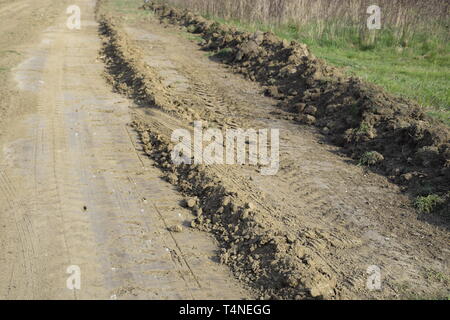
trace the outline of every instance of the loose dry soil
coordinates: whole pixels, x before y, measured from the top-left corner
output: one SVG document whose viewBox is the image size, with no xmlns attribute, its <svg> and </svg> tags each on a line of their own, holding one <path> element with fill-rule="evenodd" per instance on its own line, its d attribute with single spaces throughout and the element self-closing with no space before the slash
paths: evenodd
<svg viewBox="0 0 450 320">
<path fill-rule="evenodd" d="M 304 64 L 292 61 L 299 82 L 284 90 L 294 73 L 275 64 L 271 68 L 261 56 L 253 56 L 253 44 L 262 40 L 243 38 L 223 54 L 217 44 L 227 31 L 213 35 L 196 27 L 207 20 L 186 24 L 186 14 L 163 10 L 136 20 L 108 12 L 105 1 L 79 0 L 83 12 L 82 27 L 78 32 L 66 29 L 65 1 L 40 1 L 39 6 L 31 0 L 0 2 L 0 29 L 24 33 L 24 37 L 1 38 L 5 48 L 19 51 L 18 57 L 4 59 L 12 71 L 2 73 L 2 112 L 0 166 L 0 298 L 64 299 L 231 299 L 257 298 L 280 299 L 436 298 L 449 296 L 449 226 L 440 218 L 421 219 L 399 179 L 412 168 L 428 174 L 425 178 L 416 175 L 410 181 L 432 181 L 444 189 L 448 179 L 446 130 L 439 135 L 425 117 L 405 101 L 405 125 L 394 123 L 405 136 L 411 168 L 385 151 L 403 142 L 387 143 L 378 172 L 357 165 L 350 156 L 374 149 L 392 133 L 387 119 L 404 110 L 399 105 L 390 110 L 391 97 L 355 79 L 340 78 L 339 71 L 314 61 L 305 46 L 281 42 L 288 60 L 295 50 Z M 247 165 L 174 165 L 170 159 L 172 131 L 177 128 L 191 130 L 193 120 L 202 120 L 211 128 L 280 128 L 281 149 L 279 173 L 274 176 L 262 176 L 259 167 Z M 66 268 L 71 265 L 81 266 L 82 290 L 73 291 L 66 289 Z M 382 290 L 367 290 L 367 267 L 374 265 L 381 267 Z M 417 161 L 421 138 L 431 142 L 436 162 Z M 34 28 L 27 28 L 34 13 L 19 6 L 46 8 Z M 359 104 L 356 113 L 327 113 L 328 107 L 343 108 L 348 104 Z M 372 117 L 368 103 L 375 95 L 380 99 L 379 117 Z M 198 32 L 205 39 L 201 46 L 186 37 L 186 31 Z M 269 55 L 277 54 L 277 38 L 270 45 L 257 45 Z M 403 167 L 398 181 L 385 172 L 392 166 Z M 287 73 L 287 78 L 263 77 L 271 71 Z M 309 73 L 320 65 L 320 80 Z M 365 122 L 368 130 L 349 131 Z M 206 54 L 205 47 L 220 53 L 218 57 Z M 374 145 L 369 144 L 377 137 L 383 137 Z M 8 10 L 18 10 L 15 19 Z M 260 72 L 252 61 L 258 58 Z M 319 128 L 302 122 L 319 123 Z M 341 129 L 342 118 L 349 119 Z"/>
</svg>

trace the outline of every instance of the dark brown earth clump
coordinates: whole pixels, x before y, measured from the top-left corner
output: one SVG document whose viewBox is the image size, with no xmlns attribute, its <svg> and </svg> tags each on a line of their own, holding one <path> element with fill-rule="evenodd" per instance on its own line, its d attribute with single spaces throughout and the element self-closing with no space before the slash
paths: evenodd
<svg viewBox="0 0 450 320">
<path fill-rule="evenodd" d="M 251 201 L 255 198 L 255 191 L 237 190 L 231 182 L 213 169 L 203 165 L 174 165 L 171 160 L 172 143 L 167 135 L 156 127 L 137 118 L 132 124 L 140 136 L 145 152 L 165 174 L 167 180 L 178 187 L 179 191 L 190 197 L 185 205 L 191 209 L 195 218 L 191 223 L 191 227 L 213 233 L 221 244 L 220 261 L 231 267 L 237 277 L 246 283 L 263 299 L 285 299 L 332 298 L 337 296 L 337 281 L 331 269 L 319 255 L 306 245 L 315 235 L 313 231 L 303 228 L 301 238 L 275 230 L 280 230 L 270 213 Z M 141 62 L 141 53 L 115 25 L 110 18 L 103 16 L 99 18 L 103 46 L 101 55 L 106 64 L 106 76 L 117 91 L 132 97 L 138 105 L 151 106 L 170 114 L 174 114 L 186 118 L 185 110 L 167 95 L 158 77 L 151 69 Z"/>
<path fill-rule="evenodd" d="M 266 87 L 265 94 L 278 99 L 280 108 L 295 114 L 298 122 L 319 127 L 328 140 L 341 147 L 343 151 L 361 164 L 369 165 L 371 169 L 386 175 L 393 181 L 401 185 L 414 196 L 422 195 L 437 194 L 444 200 L 438 209 L 444 213 L 449 213 L 450 197 L 450 136 L 448 128 L 443 124 L 425 114 L 417 103 L 387 93 L 379 87 L 356 78 L 344 75 L 339 69 L 329 66 L 323 61 L 315 57 L 304 44 L 282 40 L 271 33 L 256 32 L 252 33 L 239 31 L 234 28 L 211 21 L 188 11 L 154 3 L 144 4 L 143 9 L 152 10 L 165 22 L 182 25 L 188 31 L 202 36 L 204 49 L 216 52 L 216 56 L 249 79 L 260 83 Z"/>
</svg>

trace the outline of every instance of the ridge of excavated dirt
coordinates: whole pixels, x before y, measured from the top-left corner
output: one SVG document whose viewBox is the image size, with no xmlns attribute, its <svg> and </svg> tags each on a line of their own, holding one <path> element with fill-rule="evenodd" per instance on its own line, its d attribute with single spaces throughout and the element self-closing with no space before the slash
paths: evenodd
<svg viewBox="0 0 450 320">
<path fill-rule="evenodd" d="M 210 232 L 215 235 L 221 246 L 220 261 L 231 267 L 236 277 L 248 284 L 264 299 L 286 299 L 329 298 L 338 297 L 338 284 L 333 272 L 327 264 L 315 251 L 306 244 L 314 234 L 305 228 L 303 237 L 298 239 L 282 232 L 278 222 L 272 218 L 270 212 L 262 207 L 259 201 L 252 202 L 255 197 L 255 191 L 235 187 L 229 180 L 226 170 L 222 175 L 209 167 L 200 165 L 185 165 L 177 166 L 172 163 L 170 154 L 173 146 L 168 135 L 138 118 L 132 124 L 140 136 L 145 151 L 165 174 L 166 179 L 192 200 L 186 203 L 196 217 L 191 223 L 191 227 Z M 101 55 L 106 65 L 106 77 L 113 85 L 116 90 L 133 98 L 139 106 L 153 107 L 186 120 L 193 119 L 189 112 L 176 99 L 171 97 L 152 68 L 141 61 L 142 54 L 109 17 L 102 15 L 99 19 L 101 36 L 103 40 Z"/>
<path fill-rule="evenodd" d="M 203 49 L 214 51 L 221 60 L 231 66 L 233 70 L 264 85 L 266 94 L 280 100 L 279 107 L 295 114 L 298 122 L 318 126 L 331 142 L 341 147 L 345 153 L 355 159 L 371 166 L 374 171 L 385 174 L 393 181 L 401 185 L 414 196 L 433 193 L 441 195 L 445 202 L 440 206 L 441 212 L 448 213 L 450 204 L 450 136 L 448 127 L 424 114 L 420 107 L 414 102 L 386 93 L 383 89 L 354 77 L 347 77 L 339 69 L 329 66 L 311 53 L 306 45 L 279 39 L 274 34 L 261 32 L 251 33 L 238 31 L 234 28 L 211 21 L 189 11 L 151 2 L 141 7 L 159 14 L 161 21 L 183 26 L 189 32 L 201 35 L 203 39 Z"/>
</svg>

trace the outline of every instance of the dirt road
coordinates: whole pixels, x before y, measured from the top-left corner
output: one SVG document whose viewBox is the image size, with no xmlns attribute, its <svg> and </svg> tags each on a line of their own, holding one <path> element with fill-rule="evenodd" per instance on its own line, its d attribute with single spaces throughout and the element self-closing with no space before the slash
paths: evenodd
<svg viewBox="0 0 450 320">
<path fill-rule="evenodd" d="M 106 299 L 141 298 L 154 299 L 243 298 L 248 296 L 226 268 L 214 261 L 216 247 L 213 238 L 188 229 L 182 233 L 173 233 L 167 228 L 184 223 L 189 212 L 178 205 L 182 198 L 171 185 L 161 180 L 159 171 L 153 167 L 150 160 L 141 156 L 135 148 L 136 135 L 128 127 L 130 102 L 114 93 L 102 78 L 103 65 L 97 58 L 100 45 L 94 11 L 95 0 L 77 1 L 83 13 L 81 31 L 68 30 L 65 25 L 66 15 L 62 10 L 55 24 L 43 32 L 39 44 L 28 49 L 26 58 L 13 72 L 19 90 L 36 95 L 36 110 L 8 125 L 2 146 L 0 180 L 1 222 L 0 297 L 4 299 Z M 70 275 L 65 272 L 72 265 L 79 266 L 81 273 L 81 289 L 73 291 L 67 288 L 66 281 Z"/>
<path fill-rule="evenodd" d="M 158 106 L 178 114 L 170 119 L 156 111 L 149 113 L 146 108 L 134 109 L 135 116 L 149 130 L 168 137 L 176 127 L 189 127 L 193 119 L 206 121 L 209 128 L 280 128 L 281 148 L 279 172 L 274 176 L 262 176 L 259 169 L 252 166 L 214 166 L 214 175 L 238 194 L 239 198 L 257 203 L 261 209 L 259 222 L 265 228 L 296 239 L 309 263 L 298 268 L 300 273 L 293 276 L 305 279 L 313 291 L 324 293 L 330 285 L 330 295 L 336 298 L 373 297 L 428 296 L 436 294 L 447 284 L 435 282 L 429 274 L 448 274 L 448 234 L 444 228 L 420 221 L 408 198 L 400 192 L 400 188 L 390 183 L 387 179 L 355 165 L 353 161 L 339 155 L 339 149 L 324 143 L 322 137 L 315 129 L 295 123 L 290 115 L 276 107 L 277 100 L 262 97 L 262 88 L 224 68 L 217 59 L 200 50 L 194 38 L 183 29 L 159 22 L 158 17 L 148 16 L 135 22 L 128 13 L 125 17 L 125 36 L 132 40 L 132 45 L 143 53 L 142 58 L 153 73 L 147 77 L 161 77 L 160 83 L 153 83 L 154 90 L 172 98 L 172 103 L 160 102 Z M 383 291 L 370 293 L 366 288 L 367 268 L 374 265 L 383 269 Z M 246 274 L 253 273 L 245 262 L 232 262 L 234 270 Z M 206 224 L 206 229 L 212 231 L 219 225 L 229 233 L 228 220 L 211 225 Z M 267 283 L 271 281 L 258 276 L 249 283 Z M 253 232 L 244 222 L 239 228 Z M 223 239 L 226 248 L 233 247 L 229 240 Z M 276 283 L 266 289 L 279 290 Z M 172 105 L 181 105 L 176 111 L 171 110 Z M 281 285 L 290 281 L 288 275 Z M 238 240 L 243 237 L 231 232 Z M 190 111 L 183 112 L 186 105 Z"/>
<path fill-rule="evenodd" d="M 399 188 L 382 177 L 355 165 L 336 148 L 324 143 L 316 130 L 293 122 L 288 115 L 276 107 L 276 101 L 261 94 L 261 88 L 229 70 L 206 54 L 180 29 L 162 24 L 152 14 L 144 14 L 134 6 L 125 13 L 111 6 L 103 10 L 122 18 L 124 36 L 140 51 L 149 71 L 161 80 L 152 90 L 157 95 L 176 103 L 178 109 L 165 110 L 164 106 L 149 106 L 114 91 L 102 75 L 114 69 L 114 57 L 104 50 L 111 38 L 108 33 L 101 34 L 94 15 L 96 0 L 77 0 L 82 13 L 81 30 L 69 30 L 66 26 L 68 3 L 43 1 L 40 8 L 47 6 L 47 25 L 38 25 L 18 42 L 4 42 L 21 54 L 6 61 L 15 68 L 2 79 L 11 105 L 4 106 L 0 140 L 0 299 L 217 299 L 322 297 L 327 298 L 385 298 L 442 296 L 448 293 L 449 235 L 444 228 L 418 220 L 417 214 Z M 258 215 L 251 221 L 231 221 L 212 216 L 202 220 L 183 207 L 183 187 L 199 190 L 205 187 L 186 179 L 176 169 L 168 176 L 161 157 L 152 159 L 148 134 L 167 140 L 174 129 L 191 127 L 191 120 L 204 120 L 216 128 L 279 128 L 281 141 L 280 170 L 276 176 L 263 176 L 255 166 L 214 166 L 206 172 L 215 177 L 216 185 L 233 190 L 233 199 L 256 204 Z M 30 0 L 0 3 L 0 16 L 19 11 L 18 19 L 29 22 L 31 12 L 23 10 L 36 5 Z M 382 270 L 383 290 L 369 290 L 366 285 L 369 266 L 377 266 Z M 69 266 L 78 266 L 81 272 L 81 290 L 70 290 L 67 286 Z M 106 77 L 125 92 L 134 90 L 128 83 L 120 83 L 120 75 L 111 73 Z M 5 21 L 0 26 L 4 31 L 10 22 Z M 19 21 L 13 28 L 22 28 Z"/>
</svg>

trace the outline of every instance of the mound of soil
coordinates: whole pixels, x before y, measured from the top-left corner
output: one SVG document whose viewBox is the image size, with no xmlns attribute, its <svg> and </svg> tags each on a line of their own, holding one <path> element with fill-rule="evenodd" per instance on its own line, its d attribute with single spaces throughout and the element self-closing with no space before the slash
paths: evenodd
<svg viewBox="0 0 450 320">
<path fill-rule="evenodd" d="M 257 291 L 261 299 L 285 299 L 330 298 L 334 297 L 337 281 L 327 263 L 304 243 L 315 237 L 314 233 L 309 234 L 305 230 L 305 235 L 299 238 L 274 231 L 273 221 L 253 203 L 245 201 L 249 196 L 224 184 L 218 177 L 205 166 L 185 165 L 173 165 L 170 154 L 173 146 L 167 138 L 159 134 L 152 128 L 143 122 L 135 121 L 133 125 L 145 146 L 145 151 L 158 165 L 166 173 L 166 179 L 177 186 L 185 194 L 194 196 L 188 200 L 196 203 L 192 206 L 188 206 L 196 217 L 191 223 L 191 227 L 214 234 L 221 244 L 220 261 L 230 266 L 238 278 L 247 283 Z"/>
<path fill-rule="evenodd" d="M 214 51 L 221 60 L 249 79 L 261 83 L 265 88 L 266 94 L 280 100 L 279 106 L 284 110 L 294 113 L 298 122 L 319 127 L 331 142 L 341 147 L 346 154 L 363 164 L 370 155 L 376 155 L 376 159 L 371 159 L 367 162 L 373 170 L 386 175 L 393 181 L 403 186 L 414 195 L 438 194 L 445 200 L 440 209 L 448 214 L 450 205 L 450 134 L 447 126 L 427 116 L 417 103 L 386 93 L 382 88 L 353 77 L 348 77 L 338 69 L 328 65 L 313 55 L 306 45 L 294 41 L 290 42 L 281 39 L 269 32 L 259 32 L 251 33 L 239 31 L 234 28 L 211 21 L 189 11 L 151 2 L 141 7 L 155 12 L 162 21 L 183 26 L 188 31 L 202 36 L 204 49 Z"/>
<path fill-rule="evenodd" d="M 138 118 L 132 124 L 139 134 L 146 153 L 164 173 L 167 180 L 178 187 L 179 191 L 190 197 L 185 203 L 195 216 L 191 223 L 191 227 L 214 234 L 221 246 L 220 261 L 230 266 L 236 276 L 250 286 L 261 299 L 283 299 L 334 298 L 338 296 L 337 281 L 334 272 L 318 253 L 307 244 L 317 236 L 311 229 L 303 228 L 300 236 L 286 234 L 273 218 L 271 213 L 249 200 L 254 195 L 252 190 L 236 189 L 236 184 L 231 182 L 227 175 L 220 175 L 208 166 L 200 165 L 176 165 L 172 163 L 171 154 L 173 147 L 170 137 L 159 129 Z M 111 18 L 103 16 L 99 18 L 103 46 L 101 55 L 106 65 L 106 76 L 116 90 L 133 98 L 138 104 L 154 107 L 169 113 L 174 113 L 183 119 L 189 117 L 177 103 L 167 95 L 161 81 L 151 68 L 142 63 L 142 54 L 115 25 Z"/>
</svg>

